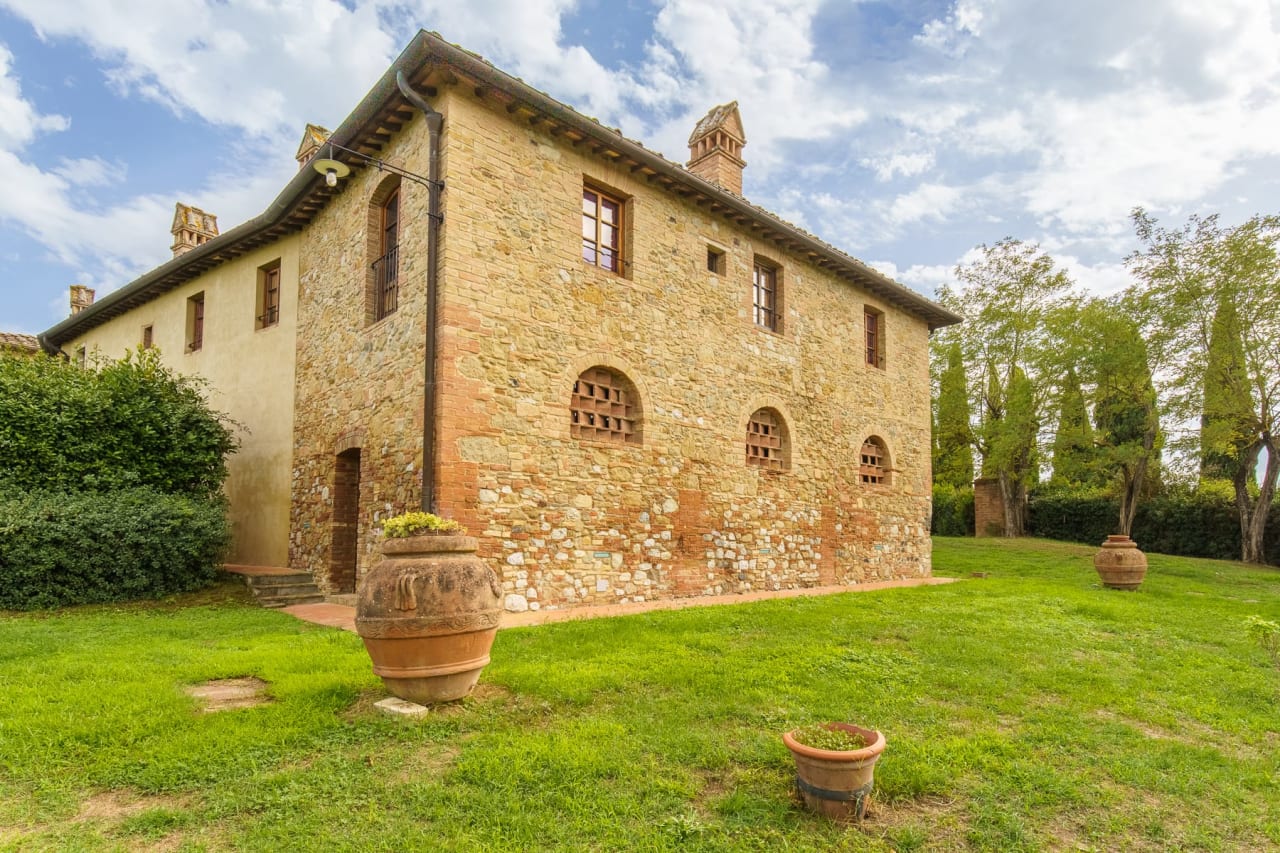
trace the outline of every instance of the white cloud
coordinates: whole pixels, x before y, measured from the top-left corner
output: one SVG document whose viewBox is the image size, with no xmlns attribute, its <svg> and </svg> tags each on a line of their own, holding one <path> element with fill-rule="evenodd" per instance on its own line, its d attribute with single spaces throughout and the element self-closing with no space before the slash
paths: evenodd
<svg viewBox="0 0 1280 853">
<path fill-rule="evenodd" d="M 774 172 L 791 166 L 785 160 L 781 144 L 791 140 L 818 141 L 841 137 L 866 119 L 867 112 L 834 85 L 828 65 L 816 59 L 811 25 L 822 4 L 816 0 L 795 0 L 785 3 L 764 0 L 712 3 L 701 0 L 668 0 L 654 20 L 655 45 L 650 48 L 651 62 L 637 73 L 636 92 L 646 91 L 652 67 L 662 92 L 675 67 L 682 79 L 680 97 L 666 110 L 670 118 L 653 132 L 651 142 L 679 162 L 687 157 L 686 140 L 696 121 L 713 105 L 739 99 L 749 145 L 743 154 L 750 164 L 745 180 L 767 181 Z"/>
<path fill-rule="evenodd" d="M 71 185 L 87 187 L 107 186 L 124 182 L 128 166 L 121 162 L 109 163 L 101 158 L 95 157 L 71 159 L 67 158 L 62 159 L 59 166 L 52 171 Z"/>
<path fill-rule="evenodd" d="M 71 124 L 66 117 L 58 115 L 40 115 L 32 104 L 22 98 L 19 80 L 11 74 L 13 55 L 4 45 L 0 44 L 0 148 L 9 151 L 21 150 L 40 133 L 66 130 Z"/>
<path fill-rule="evenodd" d="M 891 225 L 899 227 L 915 223 L 927 219 L 941 220 L 946 218 L 957 206 L 963 197 L 963 193 L 959 188 L 935 183 L 925 183 L 908 192 L 893 199 L 887 206 L 885 217 Z"/>
<path fill-rule="evenodd" d="M 380 27 L 376 8 L 366 4 L 350 9 L 334 0 L 282 4 L 190 2 L 177 9 L 172 3 L 149 0 L 106 4 L 95 0 L 4 0 L 4 6 L 30 22 L 44 39 L 71 38 L 85 44 L 105 67 L 105 75 L 122 94 L 135 93 L 166 105 L 179 114 L 192 113 L 213 124 L 233 126 L 255 135 L 298 134 L 305 121 L 336 123 L 387 67 L 397 45 Z"/>
<path fill-rule="evenodd" d="M 1098 296 L 1111 296 L 1119 293 L 1132 284 L 1132 278 L 1122 262 L 1102 262 L 1094 264 L 1085 263 L 1078 258 L 1068 254 L 1054 254 L 1054 259 L 1080 288 Z"/>
<path fill-rule="evenodd" d="M 951 284 L 955 282 L 954 274 L 955 264 L 915 264 L 901 269 L 894 262 L 885 260 L 869 261 L 870 266 L 889 277 L 929 297 L 933 297 L 941 284 Z"/>
<path fill-rule="evenodd" d="M 911 177 L 919 175 L 933 167 L 935 161 L 935 157 L 932 151 L 911 153 L 899 153 L 879 158 L 864 158 L 860 164 L 874 171 L 879 181 L 886 182 L 891 180 L 898 176 Z"/>
</svg>

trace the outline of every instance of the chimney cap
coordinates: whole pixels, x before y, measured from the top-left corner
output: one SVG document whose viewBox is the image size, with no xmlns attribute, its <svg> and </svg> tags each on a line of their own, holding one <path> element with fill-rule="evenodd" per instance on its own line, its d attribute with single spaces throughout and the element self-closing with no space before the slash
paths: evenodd
<svg viewBox="0 0 1280 853">
<path fill-rule="evenodd" d="M 718 130 L 723 132 L 735 139 L 741 145 L 747 144 L 737 100 L 727 103 L 713 107 L 696 125 L 688 141 L 691 146 L 704 137 Z"/>
<path fill-rule="evenodd" d="M 196 207 L 177 202 L 175 206 L 175 213 L 170 232 L 176 235 L 180 230 L 189 229 L 210 236 L 218 236 L 217 217 Z"/>
<path fill-rule="evenodd" d="M 295 158 L 303 167 L 329 138 L 332 133 L 327 129 L 318 125 L 308 123 L 305 127 L 303 136 L 296 153 Z"/>
<path fill-rule="evenodd" d="M 88 286 L 80 284 L 71 284 L 69 290 L 70 313 L 74 315 L 91 306 L 95 302 L 96 291 Z"/>
</svg>

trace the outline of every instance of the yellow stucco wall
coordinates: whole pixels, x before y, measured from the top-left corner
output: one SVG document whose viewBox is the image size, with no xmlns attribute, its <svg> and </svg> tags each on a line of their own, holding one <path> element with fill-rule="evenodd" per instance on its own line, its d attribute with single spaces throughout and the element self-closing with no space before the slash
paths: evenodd
<svg viewBox="0 0 1280 853">
<path fill-rule="evenodd" d="M 229 414 L 239 425 L 240 450 L 228 460 L 229 474 L 225 489 L 230 502 L 235 544 L 229 563 L 287 566 L 290 486 L 292 463 L 294 379 L 299 238 L 294 234 L 214 269 L 189 282 L 95 328 L 62 347 L 73 358 L 79 348 L 113 360 L 141 343 L 144 326 L 153 326 L 153 345 L 159 348 L 163 363 L 181 373 L 200 376 L 208 380 L 208 397 L 212 408 Z M 278 260 L 281 268 L 280 320 L 276 325 L 257 330 L 259 269 Z M 205 310 L 203 345 L 200 351 L 186 353 L 188 297 L 204 292 Z"/>
</svg>

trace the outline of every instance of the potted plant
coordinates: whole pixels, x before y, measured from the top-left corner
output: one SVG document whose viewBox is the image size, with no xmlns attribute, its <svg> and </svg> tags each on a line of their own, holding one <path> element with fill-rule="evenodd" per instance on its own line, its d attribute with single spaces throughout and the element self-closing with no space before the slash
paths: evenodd
<svg viewBox="0 0 1280 853">
<path fill-rule="evenodd" d="M 887 741 L 880 732 L 841 722 L 828 722 L 804 726 L 785 733 L 782 740 L 794 757 L 797 773 L 797 788 L 808 808 L 816 813 L 838 820 L 861 820 L 865 814 L 867 801 L 873 787 L 874 765 L 884 750 Z"/>
<path fill-rule="evenodd" d="M 423 705 L 462 698 L 472 690 L 489 659 L 489 652 L 499 623 L 501 586 L 497 575 L 476 554 L 477 543 L 457 522 L 424 512 L 411 512 L 384 520 L 383 560 L 366 575 L 357 595 L 356 628 L 373 662 L 373 669 L 394 696 Z"/>
</svg>

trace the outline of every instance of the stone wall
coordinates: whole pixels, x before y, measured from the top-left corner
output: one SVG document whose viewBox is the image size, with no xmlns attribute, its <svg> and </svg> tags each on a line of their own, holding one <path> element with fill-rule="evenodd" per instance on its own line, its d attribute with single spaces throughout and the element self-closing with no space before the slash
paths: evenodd
<svg viewBox="0 0 1280 853">
<path fill-rule="evenodd" d="M 930 570 L 929 411 L 926 324 L 606 162 L 520 123 L 455 89 L 445 99 L 447 181 L 441 374 L 445 415 L 440 434 L 441 508 L 480 535 L 483 552 L 501 562 L 509 609 L 603 603 L 928 575 Z M 568 403 L 574 379 L 597 364 L 624 373 L 640 392 L 643 441 L 639 446 L 582 441 L 571 437 Z M 579 254 L 583 181 L 627 199 L 629 265 L 623 277 L 585 264 Z M 791 470 L 774 473 L 745 465 L 746 421 L 761 406 L 781 412 L 790 434 Z M 754 326 L 751 310 L 751 272 L 757 254 L 780 266 L 785 312 L 781 336 Z M 872 434 L 884 439 L 895 470 L 887 487 L 859 483 L 859 448 Z M 864 364 L 863 305 L 885 312 L 888 332 L 886 370 Z M 708 245 L 726 252 L 723 274 L 707 271 Z"/>
<path fill-rule="evenodd" d="M 365 166 L 343 180 L 341 190 L 303 231 L 300 273 L 295 433 L 290 549 L 290 565 L 310 571 L 325 592 L 347 591 L 347 578 L 332 582 L 334 501 L 339 454 L 359 449 L 360 466 L 356 539 L 357 576 L 363 576 L 378 558 L 378 520 L 415 506 L 420 502 L 426 295 L 427 188 L 406 180 L 400 184 L 399 295 L 397 311 L 374 323 L 369 309 L 370 229 L 379 226 L 370 213 L 371 202 L 386 195 L 389 173 Z M 383 152 L 384 158 L 417 173 L 425 173 L 427 135 L 421 116 L 415 116 Z"/>
<path fill-rule="evenodd" d="M 929 391 L 926 324 L 622 169 L 535 129 L 459 87 L 443 89 L 433 104 L 445 114 L 438 437 L 438 506 L 480 538 L 482 553 L 501 566 L 509 610 L 924 576 L 930 573 Z M 360 447 L 359 574 L 376 560 L 378 518 L 416 507 L 420 496 L 426 217 L 426 189 L 403 184 L 400 309 L 391 318 L 366 326 L 363 298 L 367 206 L 379 177 L 368 168 L 356 174 L 303 234 L 291 560 L 328 586 L 336 453 Z M 595 365 L 623 373 L 639 392 L 641 444 L 581 441 L 570 435 L 569 400 L 575 378 Z M 579 256 L 583 180 L 626 199 L 629 266 L 622 277 L 588 265 Z M 790 469 L 773 473 L 745 464 L 746 422 L 762 406 L 781 413 L 790 437 Z M 751 312 L 751 271 L 757 254 L 780 267 L 785 313 L 781 335 L 755 327 Z M 426 129 L 417 117 L 391 139 L 383 157 L 418 173 L 426 173 Z M 859 450 L 872 434 L 884 440 L 894 470 L 886 486 L 859 483 Z M 863 305 L 884 311 L 887 327 L 886 368 L 869 367 L 863 356 Z M 726 253 L 722 273 L 707 271 L 708 245 Z"/>
</svg>

